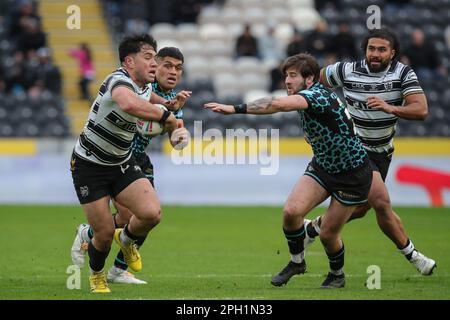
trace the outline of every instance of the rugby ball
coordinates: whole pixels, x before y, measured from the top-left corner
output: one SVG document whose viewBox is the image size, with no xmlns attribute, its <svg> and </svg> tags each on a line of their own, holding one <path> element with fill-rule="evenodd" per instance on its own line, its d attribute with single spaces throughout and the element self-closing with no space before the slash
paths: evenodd
<svg viewBox="0 0 450 320">
<path fill-rule="evenodd" d="M 136 123 L 137 132 L 139 132 L 142 136 L 147 137 L 154 137 L 156 136 L 164 133 L 163 131 L 164 127 L 157 121 L 150 120 L 146 120 L 138 119 Z M 167 110 L 168 109 L 164 106 L 160 104 L 153 104 L 157 107 L 163 110 Z"/>
</svg>

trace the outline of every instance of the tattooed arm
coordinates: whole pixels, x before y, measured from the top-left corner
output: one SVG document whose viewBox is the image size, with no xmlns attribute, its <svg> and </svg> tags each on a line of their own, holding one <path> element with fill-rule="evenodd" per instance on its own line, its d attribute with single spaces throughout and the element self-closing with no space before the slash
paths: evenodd
<svg viewBox="0 0 450 320">
<path fill-rule="evenodd" d="M 284 97 L 268 97 L 255 100 L 243 105 L 246 111 L 241 113 L 256 114 L 270 114 L 280 112 L 285 112 L 294 111 L 307 108 L 308 104 L 304 97 L 297 95 L 292 95 Z M 224 114 L 231 114 L 235 113 L 235 106 L 231 105 L 226 105 L 213 102 L 204 105 L 204 108 L 213 110 L 212 111 Z"/>
</svg>

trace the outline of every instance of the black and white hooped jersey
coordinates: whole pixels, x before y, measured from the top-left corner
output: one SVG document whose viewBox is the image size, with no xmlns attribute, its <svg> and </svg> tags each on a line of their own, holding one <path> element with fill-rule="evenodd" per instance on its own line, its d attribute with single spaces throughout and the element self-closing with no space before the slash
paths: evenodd
<svg viewBox="0 0 450 320">
<path fill-rule="evenodd" d="M 139 87 L 131 78 L 127 71 L 122 68 L 120 68 L 105 78 L 100 88 L 97 96 L 91 107 L 87 122 L 75 146 L 75 153 L 82 158 L 100 165 L 118 165 L 127 161 L 131 156 L 131 150 L 132 142 L 136 129 L 136 117 L 128 114 L 121 110 L 117 103 L 112 100 L 112 90 L 117 87 L 122 86 L 127 87 L 137 94 L 143 100 L 149 101 L 152 90 L 151 86 Z"/>
<path fill-rule="evenodd" d="M 373 152 L 390 152 L 393 148 L 393 140 L 397 120 L 397 116 L 369 108 L 366 103 L 368 96 L 377 96 L 389 104 L 397 106 L 404 106 L 405 96 L 412 94 L 423 93 L 417 77 L 414 71 L 409 67 L 397 61 L 393 61 L 388 68 L 384 71 L 376 73 L 370 72 L 365 60 L 353 62 L 338 62 L 326 68 L 326 77 L 329 84 L 333 87 L 342 87 L 346 102 L 347 107 L 354 123 L 356 132 L 366 149 Z"/>
</svg>

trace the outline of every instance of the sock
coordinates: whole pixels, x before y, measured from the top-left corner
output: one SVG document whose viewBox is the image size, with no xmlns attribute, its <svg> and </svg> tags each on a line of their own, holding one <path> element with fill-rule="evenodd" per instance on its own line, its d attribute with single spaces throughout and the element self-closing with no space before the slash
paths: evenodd
<svg viewBox="0 0 450 320">
<path fill-rule="evenodd" d="M 93 231 L 91 227 L 90 226 L 82 229 L 81 233 L 81 237 L 83 241 L 90 242 L 92 240 L 93 236 Z"/>
<path fill-rule="evenodd" d="M 412 255 L 415 250 L 416 250 L 414 246 L 414 245 L 410 239 L 408 239 L 406 244 L 403 248 L 399 249 L 400 253 L 401 253 L 408 259 L 406 260 L 411 260 Z"/>
<path fill-rule="evenodd" d="M 342 248 L 340 249 L 336 252 L 331 254 L 327 253 L 327 255 L 329 260 L 330 272 L 335 275 L 342 275 L 343 273 L 344 260 L 345 250 L 343 242 L 342 244 Z"/>
<path fill-rule="evenodd" d="M 115 259 L 114 264 L 115 267 L 125 270 L 129 267 L 128 266 L 125 261 L 122 251 L 119 251 Z M 146 236 L 142 237 L 139 237 L 136 241 L 136 245 L 139 247 L 141 247 L 144 242 L 146 238 Z"/>
<path fill-rule="evenodd" d="M 314 238 L 318 236 L 320 234 L 316 231 L 315 227 L 314 227 L 312 222 L 307 225 L 306 230 L 307 233 L 310 238 Z"/>
<path fill-rule="evenodd" d="M 100 272 L 103 270 L 107 256 L 108 256 L 109 250 L 105 252 L 100 251 L 96 249 L 92 243 L 93 242 L 89 242 L 88 248 L 89 262 L 90 269 L 94 272 Z"/>
<path fill-rule="evenodd" d="M 283 228 L 284 233 L 287 240 L 288 241 L 288 245 L 291 256 L 291 261 L 295 262 L 296 263 L 300 263 L 303 261 L 304 257 L 304 249 L 305 229 L 303 224 L 298 230 L 291 231 L 287 231 Z"/>
<path fill-rule="evenodd" d="M 128 227 L 128 223 L 124 228 L 122 232 L 120 234 L 120 240 L 123 244 L 128 245 L 136 242 L 136 241 L 139 237 L 134 235 L 130 233 Z"/>
<path fill-rule="evenodd" d="M 314 224 L 312 223 L 314 226 L 314 228 L 317 233 L 317 234 L 321 234 L 320 233 L 321 220 L 322 216 L 319 216 L 313 220 L 316 222 Z"/>
</svg>

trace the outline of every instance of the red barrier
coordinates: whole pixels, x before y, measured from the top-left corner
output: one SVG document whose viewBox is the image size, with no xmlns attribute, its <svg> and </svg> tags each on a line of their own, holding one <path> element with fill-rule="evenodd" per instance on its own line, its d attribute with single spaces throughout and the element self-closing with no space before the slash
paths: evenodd
<svg viewBox="0 0 450 320">
<path fill-rule="evenodd" d="M 433 207 L 443 207 L 443 190 L 446 188 L 450 188 L 450 174 L 442 171 L 426 169 L 425 168 L 406 165 L 402 165 L 397 169 L 396 176 L 398 181 L 407 184 L 412 184 L 417 185 L 424 188 L 428 194 L 431 201 Z"/>
</svg>

